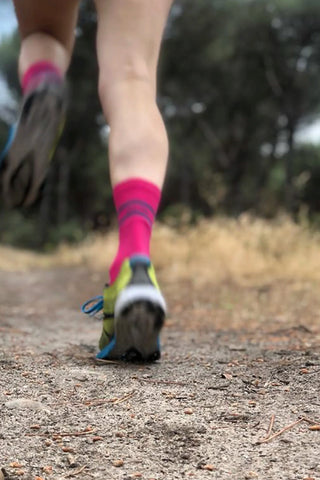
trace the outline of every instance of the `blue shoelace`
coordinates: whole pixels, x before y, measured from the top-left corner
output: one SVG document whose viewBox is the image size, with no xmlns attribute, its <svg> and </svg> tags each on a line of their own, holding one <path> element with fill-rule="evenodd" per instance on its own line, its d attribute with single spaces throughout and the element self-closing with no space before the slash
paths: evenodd
<svg viewBox="0 0 320 480">
<path fill-rule="evenodd" d="M 103 295 L 100 295 L 93 297 L 85 302 L 82 306 L 81 309 L 82 312 L 91 316 L 93 316 L 103 309 Z"/>
</svg>

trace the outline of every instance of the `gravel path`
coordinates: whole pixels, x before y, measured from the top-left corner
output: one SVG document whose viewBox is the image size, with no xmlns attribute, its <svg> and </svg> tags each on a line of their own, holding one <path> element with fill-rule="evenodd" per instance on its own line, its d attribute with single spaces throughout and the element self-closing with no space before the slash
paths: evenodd
<svg viewBox="0 0 320 480">
<path fill-rule="evenodd" d="M 58 480 L 67 478 L 117 480 L 142 479 L 146 480 L 201 479 L 320 480 L 320 425 L 320 383 L 319 291 L 303 286 L 277 285 L 258 290 L 233 285 L 209 286 L 199 295 L 192 296 L 192 284 L 170 285 L 161 279 L 172 312 L 162 336 L 163 354 L 161 361 L 152 365 L 135 365 L 97 361 L 94 356 L 101 325 L 78 312 L 82 301 L 99 292 L 104 282 L 104 275 L 76 268 L 51 271 L 40 270 L 27 273 L 0 273 L 0 465 L 3 479 Z M 277 299 L 287 305 L 278 316 L 270 313 Z M 269 436 L 280 433 L 266 442 L 271 419 L 275 419 Z M 238 298 L 238 305 L 230 305 L 230 298 Z M 306 309 L 303 302 L 314 305 L 314 310 Z M 285 431 L 281 430 L 300 420 Z"/>
</svg>

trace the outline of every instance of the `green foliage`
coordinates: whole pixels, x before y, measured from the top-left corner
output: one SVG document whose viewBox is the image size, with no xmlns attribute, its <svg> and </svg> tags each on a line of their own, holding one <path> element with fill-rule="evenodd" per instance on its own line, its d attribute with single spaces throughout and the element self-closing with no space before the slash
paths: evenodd
<svg viewBox="0 0 320 480">
<path fill-rule="evenodd" d="M 2 212 L 1 217 L 1 242 L 15 246 L 30 248 L 34 248 L 38 247 L 37 242 L 37 231 L 35 219 L 32 217 L 25 215 L 21 212 L 14 211 L 7 214 Z"/>
<path fill-rule="evenodd" d="M 5 213 L 1 215 L 1 239 L 2 243 L 21 248 L 26 248 L 34 250 L 52 251 L 59 243 L 63 242 L 76 243 L 82 241 L 88 232 L 77 220 L 69 220 L 68 222 L 57 225 L 50 225 L 46 231 L 45 239 L 38 236 L 41 231 L 42 226 L 39 222 L 39 219 L 34 215 L 28 215 L 24 212 L 13 211 L 9 213 Z"/>
<path fill-rule="evenodd" d="M 305 6 L 305 2 L 290 2 L 254 0 L 247 2 L 228 1 L 221 3 L 204 0 L 200 2 L 186 0 L 175 4 L 181 7 L 172 25 L 172 35 L 167 38 L 164 48 L 161 76 L 164 113 L 181 159 L 179 169 L 171 170 L 171 180 L 178 198 L 180 189 L 175 187 L 188 182 L 188 191 L 198 192 L 201 184 L 199 203 L 234 214 L 250 208 L 261 214 L 265 211 L 265 191 L 272 182 L 274 171 L 281 171 L 285 181 L 282 185 L 282 194 L 279 198 L 279 208 L 285 199 L 284 190 L 289 188 L 291 196 L 294 182 L 290 168 L 294 146 L 292 140 L 301 120 L 310 118 L 319 111 L 320 91 L 315 86 L 319 80 L 319 53 L 320 7 L 315 3 Z M 215 191 L 202 187 L 208 178 L 211 182 L 216 174 L 224 188 Z M 286 156 L 278 155 L 279 144 L 285 145 L 289 152 Z M 194 205 L 195 199 L 189 195 L 190 206 Z M 171 191 L 167 202 L 173 201 Z M 269 154 L 262 153 L 267 146 Z M 275 213 L 277 206 L 272 204 Z"/>
</svg>

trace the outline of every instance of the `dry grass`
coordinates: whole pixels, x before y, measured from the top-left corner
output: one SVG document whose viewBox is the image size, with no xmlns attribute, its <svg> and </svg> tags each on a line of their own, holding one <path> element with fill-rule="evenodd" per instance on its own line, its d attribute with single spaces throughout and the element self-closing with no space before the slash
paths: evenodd
<svg viewBox="0 0 320 480">
<path fill-rule="evenodd" d="M 214 221 L 203 221 L 195 228 L 185 228 L 178 232 L 164 225 L 157 225 L 154 232 L 152 247 L 154 262 L 163 273 L 177 279 L 196 278 L 201 273 L 200 282 L 229 279 L 248 284 L 255 280 L 266 281 L 271 278 L 316 281 L 320 281 L 320 233 L 311 232 L 309 229 L 296 225 L 286 218 L 281 218 L 273 222 L 242 216 L 239 221 L 221 218 Z M 64 266 L 76 266 L 83 265 L 94 270 L 106 269 L 115 253 L 117 242 L 117 234 L 114 230 L 109 235 L 88 237 L 86 241 L 76 247 L 62 246 L 52 255 L 43 255 L 17 250 L 7 247 L 0 247 L 0 269 L 10 271 L 23 271 L 34 268 L 50 268 Z"/>
</svg>

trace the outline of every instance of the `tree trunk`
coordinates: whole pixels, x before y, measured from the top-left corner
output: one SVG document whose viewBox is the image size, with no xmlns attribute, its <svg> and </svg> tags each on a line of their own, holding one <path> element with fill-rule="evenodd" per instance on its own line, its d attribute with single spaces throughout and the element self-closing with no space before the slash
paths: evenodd
<svg viewBox="0 0 320 480">
<path fill-rule="evenodd" d="M 292 217 L 294 216 L 295 204 L 294 197 L 293 174 L 293 163 L 294 145 L 294 141 L 295 123 L 289 120 L 288 129 L 288 153 L 285 157 L 285 172 L 286 176 L 285 183 L 285 205 L 287 210 Z"/>
<path fill-rule="evenodd" d="M 58 181 L 57 218 L 57 224 L 61 225 L 67 221 L 68 215 L 68 198 L 69 180 L 70 166 L 68 160 L 68 154 L 65 148 L 60 147 L 58 152 L 59 158 Z"/>
</svg>

